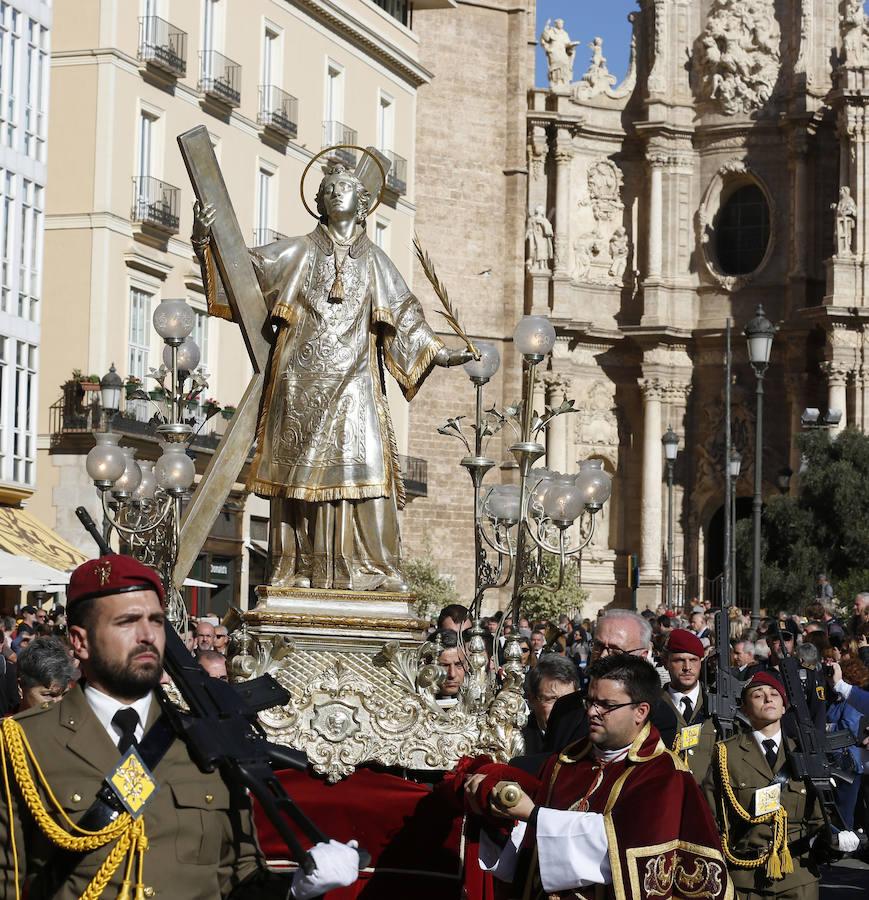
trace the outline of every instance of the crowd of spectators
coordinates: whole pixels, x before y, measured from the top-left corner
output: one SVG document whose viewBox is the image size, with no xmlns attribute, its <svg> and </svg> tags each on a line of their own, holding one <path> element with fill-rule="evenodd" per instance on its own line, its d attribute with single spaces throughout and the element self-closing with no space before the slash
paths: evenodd
<svg viewBox="0 0 869 900">
<path fill-rule="evenodd" d="M 845 700 L 849 685 L 869 691 L 869 592 L 857 594 L 848 610 L 839 610 L 828 579 L 819 575 L 817 597 L 800 608 L 764 617 L 753 627 L 750 612 L 734 607 L 729 608 L 727 661 L 737 678 L 745 682 L 760 671 L 776 671 L 784 654 L 794 655 L 800 664 L 800 678 L 815 726 L 828 732 L 847 730 L 854 742 L 833 761 L 851 780 L 837 780 L 837 799 L 847 826 L 869 828 L 869 718 Z M 526 752 L 531 755 L 543 750 L 551 711 L 560 697 L 584 689 L 586 668 L 606 652 L 638 652 L 648 642 L 648 659 L 657 667 L 663 688 L 671 681 L 667 663 L 667 643 L 673 630 L 685 629 L 699 640 L 704 652 L 703 678 L 711 684 L 718 656 L 715 645 L 715 609 L 709 600 L 693 600 L 677 611 L 662 606 L 639 613 L 646 625 L 634 630 L 640 648 L 610 646 L 599 616 L 604 615 L 609 631 L 621 613 L 640 623 L 635 613 L 610 610 L 593 619 L 563 614 L 553 621 L 533 621 L 521 616 L 516 625 L 524 670 L 528 723 L 524 730 Z M 453 604 L 443 609 L 430 635 L 443 647 L 439 660 L 446 673 L 440 696 L 451 701 L 460 693 L 467 668 L 463 645 L 468 640 L 472 623 L 464 606 Z M 498 613 L 480 620 L 492 670 L 497 671 L 504 663 L 503 652 L 507 637 L 514 630 L 510 614 Z M 861 696 L 869 708 L 869 693 Z"/>
<path fill-rule="evenodd" d="M 16 616 L 0 617 L 0 716 L 6 716 L 29 708 L 59 701 L 80 678 L 78 661 L 74 656 L 66 635 L 66 615 L 64 606 L 56 605 L 50 610 L 38 605 L 21 606 Z M 213 618 L 204 617 L 199 619 L 189 619 L 185 643 L 189 650 L 210 676 L 228 681 L 228 629 Z"/>
</svg>

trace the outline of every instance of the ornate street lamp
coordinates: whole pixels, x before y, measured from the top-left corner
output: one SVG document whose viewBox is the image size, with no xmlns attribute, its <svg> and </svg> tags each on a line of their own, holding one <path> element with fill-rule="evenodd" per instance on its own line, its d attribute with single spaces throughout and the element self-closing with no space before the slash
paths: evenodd
<svg viewBox="0 0 869 900">
<path fill-rule="evenodd" d="M 123 381 L 117 372 L 114 363 L 112 363 L 108 372 L 100 379 L 100 401 L 102 410 L 106 415 L 109 423 L 116 412 L 120 409 L 120 401 L 123 385 Z"/>
<path fill-rule="evenodd" d="M 673 431 L 670 425 L 662 438 L 663 449 L 665 457 L 667 469 L 668 501 L 667 546 L 667 570 L 666 603 L 668 609 L 673 609 L 673 561 L 674 533 L 673 488 L 674 467 L 679 447 L 679 439 L 677 434 Z"/>
<path fill-rule="evenodd" d="M 730 560 L 731 571 L 730 588 L 732 592 L 732 600 L 735 605 L 737 598 L 736 565 L 736 513 L 737 483 L 740 473 L 742 456 L 736 448 L 732 448 L 728 465 L 728 471 L 731 483 L 730 500 L 730 508 L 728 512 L 731 521 L 730 534 L 731 545 Z"/>
<path fill-rule="evenodd" d="M 756 628 L 760 619 L 761 563 L 762 466 L 763 381 L 769 362 L 772 344 L 776 328 L 764 315 L 763 307 L 759 305 L 756 312 L 756 317 L 747 324 L 744 331 L 747 341 L 749 359 L 756 376 L 756 392 L 757 402 L 755 452 L 755 476 L 753 506 L 752 614 L 752 625 Z"/>
</svg>

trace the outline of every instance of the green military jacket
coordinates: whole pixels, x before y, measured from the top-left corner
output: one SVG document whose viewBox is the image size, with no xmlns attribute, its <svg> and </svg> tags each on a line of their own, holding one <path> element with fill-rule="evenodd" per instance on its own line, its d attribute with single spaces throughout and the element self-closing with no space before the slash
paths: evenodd
<svg viewBox="0 0 869 900">
<path fill-rule="evenodd" d="M 265 884 L 258 875 L 262 869 L 246 794 L 229 788 L 217 773 L 203 774 L 190 759 L 184 744 L 175 738 L 153 773 L 159 786 L 143 812 L 149 846 L 144 856 L 145 897 L 183 898 L 187 900 L 214 900 L 232 895 L 235 899 L 256 894 L 257 900 L 286 897 L 290 880 L 275 877 Z M 45 708 L 28 710 L 17 717 L 50 787 L 68 816 L 75 822 L 90 808 L 105 776 L 117 765 L 121 756 L 87 702 L 83 690 L 76 686 L 58 703 Z M 28 900 L 41 900 L 45 896 L 40 886 L 40 872 L 56 851 L 34 820 L 16 788 L 12 790 L 12 806 L 20 885 L 29 885 Z M 4 789 L 0 791 L 0 900 L 16 897 L 8 805 Z M 81 895 L 112 848 L 113 843 L 83 856 L 69 879 L 54 896 L 62 900 L 73 900 Z M 116 897 L 124 877 L 125 864 L 121 864 L 103 894 L 108 898 Z M 161 711 L 155 698 L 146 727 L 152 725 Z"/>
<path fill-rule="evenodd" d="M 658 729 L 666 745 L 678 755 L 688 767 L 698 784 L 702 784 L 711 762 L 717 736 L 713 720 L 706 714 L 707 698 L 705 690 L 701 688 L 700 701 L 694 709 L 689 721 L 685 719 L 682 711 L 674 702 L 668 690 L 664 688 L 661 693 L 661 698 L 652 716 L 652 720 Z M 679 742 L 679 737 L 685 727 L 699 725 L 698 741 L 692 746 L 683 748 Z"/>
<path fill-rule="evenodd" d="M 772 824 L 750 825 L 737 815 L 724 795 L 718 764 L 718 747 L 723 743 L 727 749 L 727 768 L 732 789 L 741 806 L 750 814 L 754 814 L 755 791 L 768 786 L 777 780 L 781 783 L 780 801 L 788 815 L 788 841 L 793 857 L 794 872 L 774 881 L 767 879 L 765 865 L 755 868 L 739 867 L 727 862 L 734 886 L 738 892 L 749 891 L 773 895 L 805 888 L 815 897 L 818 871 L 809 858 L 809 840 L 821 827 L 823 819 L 817 802 L 814 798 L 809 802 L 804 782 L 789 777 L 783 742 L 779 749 L 776 764 L 772 770 L 751 732 L 742 732 L 716 745 L 711 766 L 703 783 L 703 790 L 722 831 L 725 814 L 730 827 L 730 850 L 737 857 L 743 859 L 755 858 L 766 850 L 772 838 Z M 792 739 L 784 738 L 790 752 L 796 748 Z"/>
</svg>

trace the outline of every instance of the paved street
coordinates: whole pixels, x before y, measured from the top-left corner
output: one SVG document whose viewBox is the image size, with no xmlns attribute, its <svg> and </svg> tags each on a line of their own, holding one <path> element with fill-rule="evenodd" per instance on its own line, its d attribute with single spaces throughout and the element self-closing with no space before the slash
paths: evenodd
<svg viewBox="0 0 869 900">
<path fill-rule="evenodd" d="M 865 897 L 869 896 L 869 867 L 867 863 L 854 860 L 844 860 L 831 867 L 822 868 L 820 895 L 821 900 L 849 900 L 849 898 Z"/>
</svg>

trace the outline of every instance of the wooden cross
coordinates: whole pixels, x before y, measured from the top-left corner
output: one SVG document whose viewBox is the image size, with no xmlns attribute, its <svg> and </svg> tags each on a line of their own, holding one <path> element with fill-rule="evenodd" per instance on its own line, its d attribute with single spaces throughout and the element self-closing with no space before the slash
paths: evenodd
<svg viewBox="0 0 869 900">
<path fill-rule="evenodd" d="M 200 125 L 178 136 L 178 144 L 196 196 L 202 206 L 213 205 L 216 213 L 212 229 L 210 246 L 236 322 L 239 326 L 254 370 L 254 374 L 220 443 L 195 491 L 182 519 L 178 552 L 173 573 L 174 584 L 179 587 L 188 575 L 246 461 L 255 434 L 258 412 L 271 345 L 272 335 L 267 305 L 261 291 L 206 128 Z"/>
</svg>

